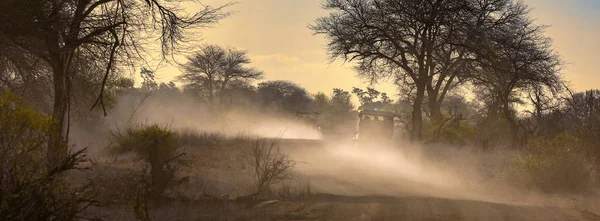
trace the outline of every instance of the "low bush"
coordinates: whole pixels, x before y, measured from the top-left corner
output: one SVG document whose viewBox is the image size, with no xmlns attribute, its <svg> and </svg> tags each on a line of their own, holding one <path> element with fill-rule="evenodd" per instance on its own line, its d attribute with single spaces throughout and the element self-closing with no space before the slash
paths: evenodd
<svg viewBox="0 0 600 221">
<path fill-rule="evenodd" d="M 565 134 L 561 134 L 551 139 L 540 138 L 531 140 L 528 145 L 524 156 L 518 158 L 514 163 L 513 171 L 517 173 L 513 175 L 515 181 L 524 186 L 537 189 L 547 193 L 568 193 L 585 192 L 591 187 L 592 179 L 592 171 L 580 141 L 576 137 Z"/>
<path fill-rule="evenodd" d="M 149 170 L 148 174 L 149 184 L 154 195 L 162 195 L 166 189 L 176 184 L 175 180 L 177 173 L 181 166 L 187 166 L 191 162 L 185 157 L 185 153 L 181 151 L 181 146 L 179 142 L 179 136 L 168 128 L 164 128 L 156 124 L 152 125 L 132 126 L 120 133 L 116 133 L 114 141 L 109 146 L 109 152 L 115 155 L 123 155 L 128 153 L 132 153 L 145 164 L 142 169 L 144 174 Z"/>
<path fill-rule="evenodd" d="M 78 185 L 67 182 L 64 175 L 68 170 L 79 169 L 78 165 L 85 161 L 84 150 L 67 155 L 54 169 L 48 169 L 46 162 L 47 140 L 52 130 L 52 119 L 24 106 L 21 99 L 10 93 L 0 94 L 0 220 L 6 221 L 15 220 L 73 220 L 80 217 L 81 212 L 94 203 L 95 192 L 90 185 Z"/>
<path fill-rule="evenodd" d="M 250 163 L 252 166 L 257 190 L 256 195 L 264 192 L 270 190 L 272 185 L 281 183 L 289 178 L 291 169 L 295 166 L 295 161 L 289 158 L 286 154 L 281 152 L 275 141 L 270 141 L 266 139 L 258 139 L 253 142 L 250 157 Z"/>
</svg>

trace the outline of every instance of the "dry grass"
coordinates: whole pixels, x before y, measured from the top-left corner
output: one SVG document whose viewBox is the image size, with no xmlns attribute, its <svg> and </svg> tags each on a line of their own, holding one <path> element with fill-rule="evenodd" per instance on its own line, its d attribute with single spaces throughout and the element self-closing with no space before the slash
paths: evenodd
<svg viewBox="0 0 600 221">
<path fill-rule="evenodd" d="M 258 199 L 254 199 L 250 202 L 236 200 L 243 196 L 247 196 L 256 192 L 257 184 L 257 179 L 270 178 L 261 184 L 267 189 L 266 194 L 261 194 L 261 200 L 273 199 L 292 200 L 307 199 L 312 193 L 311 187 L 307 182 L 289 181 L 284 182 L 292 165 L 292 161 L 274 146 L 263 140 L 243 135 L 228 137 L 223 134 L 198 132 L 191 129 L 177 131 L 181 148 L 192 161 L 188 167 L 183 167 L 178 171 L 179 177 L 184 177 L 185 181 L 174 187 L 167 190 L 161 198 L 148 199 L 147 204 L 140 204 L 149 208 L 148 220 L 268 220 L 274 218 L 267 212 L 260 213 L 247 207 L 256 204 Z M 102 201 L 107 202 L 108 207 L 89 209 L 89 214 L 103 217 L 107 220 L 129 220 L 140 219 L 139 213 L 136 217 L 132 210 L 137 204 L 130 199 L 136 199 L 131 183 L 126 182 L 139 165 L 132 163 L 131 156 L 126 156 L 120 159 L 97 161 L 91 173 L 85 174 L 89 178 L 95 180 L 98 185 L 102 186 Z M 262 173 L 270 176 L 256 176 L 257 168 L 250 159 L 259 159 L 259 168 Z M 130 196 L 128 200 L 123 200 L 123 196 Z"/>
</svg>

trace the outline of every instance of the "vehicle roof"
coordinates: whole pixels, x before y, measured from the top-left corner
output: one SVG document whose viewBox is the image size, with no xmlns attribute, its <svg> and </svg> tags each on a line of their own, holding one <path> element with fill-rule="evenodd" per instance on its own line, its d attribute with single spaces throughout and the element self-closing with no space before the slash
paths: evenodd
<svg viewBox="0 0 600 221">
<path fill-rule="evenodd" d="M 359 112 L 361 113 L 359 114 L 363 114 L 374 115 L 381 116 L 394 117 L 395 115 L 394 113 L 385 111 L 371 110 L 363 110 Z"/>
</svg>

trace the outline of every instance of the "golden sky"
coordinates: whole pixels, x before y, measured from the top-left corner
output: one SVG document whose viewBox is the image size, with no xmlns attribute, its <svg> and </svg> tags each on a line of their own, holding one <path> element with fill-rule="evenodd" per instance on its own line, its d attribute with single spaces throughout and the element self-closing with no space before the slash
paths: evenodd
<svg viewBox="0 0 600 221">
<path fill-rule="evenodd" d="M 321 8 L 322 0 L 239 0 L 229 9 L 235 12 L 232 16 L 222 21 L 214 28 L 204 30 L 202 38 L 204 43 L 215 44 L 247 50 L 255 67 L 265 72 L 265 80 L 288 80 L 298 83 L 312 93 L 323 91 L 329 94 L 334 87 L 349 90 L 354 86 L 364 87 L 368 85 L 356 78 L 351 66 L 341 62 L 329 63 L 325 48 L 325 40 L 323 36 L 314 36 L 307 26 L 313 23 L 316 18 L 328 14 Z M 600 49 L 600 0 L 524 0 L 534 9 L 531 15 L 540 24 L 550 25 L 546 32 L 549 37 L 553 38 L 555 48 L 568 63 L 563 72 L 565 77 L 577 91 L 594 88 L 600 88 L 600 76 L 595 65 L 600 61 L 598 53 Z M 180 74 L 179 70 L 171 65 L 157 70 L 160 81 L 170 81 Z M 397 92 L 390 83 L 383 83 L 375 87 L 392 95 Z M 203 0 L 206 5 L 221 5 L 227 2 L 223 0 Z"/>
</svg>

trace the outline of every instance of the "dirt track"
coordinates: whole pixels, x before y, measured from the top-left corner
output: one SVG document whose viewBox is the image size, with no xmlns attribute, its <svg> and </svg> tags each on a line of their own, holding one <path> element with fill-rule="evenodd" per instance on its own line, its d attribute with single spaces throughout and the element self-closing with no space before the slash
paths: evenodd
<svg viewBox="0 0 600 221">
<path fill-rule="evenodd" d="M 597 210 L 591 212 L 547 206 L 526 206 L 513 203 L 502 204 L 485 196 L 486 202 L 477 200 L 483 198 L 478 194 L 473 194 L 462 186 L 464 183 L 446 170 L 424 169 L 409 157 L 399 160 L 396 152 L 383 152 L 371 155 L 370 151 L 346 152 L 345 147 L 340 151 L 324 151 L 324 145 L 311 142 L 293 141 L 294 146 L 306 146 L 301 144 L 312 144 L 312 148 L 287 149 L 286 151 L 295 159 L 300 160 L 299 173 L 305 175 L 315 190 L 340 195 L 320 194 L 309 201 L 295 202 L 274 202 L 270 204 L 259 205 L 261 209 L 272 213 L 277 211 L 278 220 L 437 220 L 441 221 L 484 220 L 554 220 L 558 221 L 575 220 L 600 220 Z M 396 197 L 355 196 L 370 194 Z M 529 205 L 539 205 L 543 204 L 530 203 Z M 517 195 L 514 202 L 519 202 Z"/>
<path fill-rule="evenodd" d="M 352 197 L 328 195 L 318 195 L 310 201 L 298 202 L 277 202 L 265 203 L 257 205 L 257 209 L 275 216 L 277 220 L 371 220 L 375 221 L 398 220 L 459 221 L 494 221 L 498 220 L 515 221 L 559 221 L 600 220 L 600 216 L 592 213 L 573 210 L 544 207 L 534 207 L 514 206 L 483 202 L 428 198 L 399 198 L 377 197 Z"/>
</svg>

